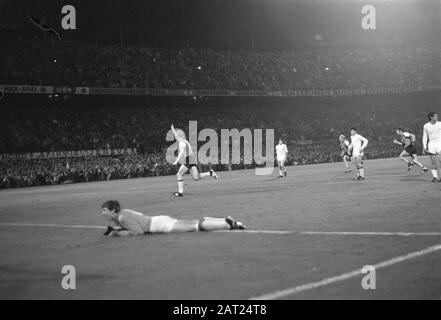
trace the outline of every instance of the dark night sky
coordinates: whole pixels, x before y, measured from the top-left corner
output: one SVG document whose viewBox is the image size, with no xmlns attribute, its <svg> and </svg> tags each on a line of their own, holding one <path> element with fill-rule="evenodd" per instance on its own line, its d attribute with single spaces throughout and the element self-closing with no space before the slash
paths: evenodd
<svg viewBox="0 0 441 320">
<path fill-rule="evenodd" d="M 217 49 L 250 49 L 253 39 L 256 50 L 286 50 L 315 45 L 358 46 L 373 46 L 439 44 L 441 29 L 441 8 L 440 1 L 426 0 L 383 0 L 379 1 L 319 0 L 298 1 L 292 0 L 119 0 L 40 0 L 36 1 L 24 0 L 0 0 L 0 36 L 4 37 L 20 35 L 27 37 L 38 36 L 38 31 L 25 19 L 29 11 L 47 24 L 61 29 L 61 7 L 66 4 L 73 4 L 77 10 L 77 31 L 63 31 L 64 38 L 75 41 L 104 44 L 120 44 L 122 38 L 124 45 L 142 45 L 180 47 L 188 44 L 195 47 L 207 47 Z M 367 3 L 375 5 L 377 12 L 377 31 L 363 31 L 360 26 L 362 6 Z M 315 34 L 323 34 L 323 43 L 312 40 Z"/>
</svg>

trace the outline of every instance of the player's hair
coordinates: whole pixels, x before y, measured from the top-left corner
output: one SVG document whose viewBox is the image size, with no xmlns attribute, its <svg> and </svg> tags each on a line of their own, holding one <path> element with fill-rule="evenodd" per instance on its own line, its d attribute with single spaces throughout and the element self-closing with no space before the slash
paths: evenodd
<svg viewBox="0 0 441 320">
<path fill-rule="evenodd" d="M 396 130 L 399 131 L 403 132 L 404 131 L 403 127 L 400 126 L 399 128 L 398 126 Z"/>
<path fill-rule="evenodd" d="M 350 131 L 355 130 L 353 131 L 357 131 L 358 130 L 354 127 L 352 127 L 351 126 Z"/>
<path fill-rule="evenodd" d="M 345 135 L 342 134 L 338 137 L 341 138 L 345 138 Z"/>
<path fill-rule="evenodd" d="M 186 139 L 186 137 L 185 132 L 181 129 L 175 129 L 176 133 L 176 135 L 184 139 Z"/>
<path fill-rule="evenodd" d="M 430 112 L 428 115 L 429 122 L 431 119 L 432 121 L 433 116 L 436 114 L 438 114 L 438 112 Z"/>
<path fill-rule="evenodd" d="M 121 207 L 119 202 L 115 200 L 108 200 L 102 204 L 101 208 L 106 208 L 111 211 L 113 210 L 117 213 L 121 211 Z"/>
</svg>

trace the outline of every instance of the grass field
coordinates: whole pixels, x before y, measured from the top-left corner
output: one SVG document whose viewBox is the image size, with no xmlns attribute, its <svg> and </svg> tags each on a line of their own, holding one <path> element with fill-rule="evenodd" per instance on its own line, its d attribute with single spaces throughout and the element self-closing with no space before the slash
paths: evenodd
<svg viewBox="0 0 441 320">
<path fill-rule="evenodd" d="M 430 173 L 422 174 L 415 168 L 409 173 L 398 159 L 366 161 L 366 181 L 353 181 L 353 174 L 345 174 L 343 163 L 288 167 L 288 178 L 255 176 L 253 170 L 220 172 L 218 182 L 208 178 L 196 183 L 186 174 L 186 197 L 176 199 L 171 195 L 176 188 L 176 178 L 172 176 L 5 190 L 0 191 L 0 299 L 7 299 L 222 299 L 441 299 L 441 183 L 430 183 Z M 143 212 L 148 215 L 170 215 L 181 218 L 221 217 L 231 215 L 245 223 L 250 231 L 208 232 L 117 238 L 102 237 L 104 222 L 100 216 L 100 205 L 108 199 L 118 199 L 124 207 Z M 364 290 L 361 285 L 363 275 L 359 269 L 366 265 L 376 265 L 376 290 Z M 76 290 L 64 290 L 61 286 L 63 265 L 73 265 L 76 270 Z M 428 159 L 423 157 L 422 162 L 429 164 Z"/>
</svg>

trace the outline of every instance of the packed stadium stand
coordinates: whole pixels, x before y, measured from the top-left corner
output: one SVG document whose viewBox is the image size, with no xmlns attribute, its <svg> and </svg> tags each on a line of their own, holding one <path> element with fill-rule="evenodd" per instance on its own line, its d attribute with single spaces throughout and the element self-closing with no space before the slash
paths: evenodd
<svg viewBox="0 0 441 320">
<path fill-rule="evenodd" d="M 280 137 L 287 141 L 289 149 L 288 165 L 341 161 L 337 138 L 341 133 L 349 135 L 349 127 L 354 126 L 371 141 L 366 152 L 366 158 L 379 158 L 397 156 L 400 148 L 392 144 L 395 128 L 401 126 L 417 135 L 417 144 L 421 152 L 421 125 L 425 120 L 425 114 L 436 107 L 440 100 L 440 94 L 434 91 L 420 93 L 334 97 L 272 98 L 210 98 L 199 100 L 183 97 L 150 97 L 72 96 L 52 102 L 47 96 L 8 95 L 3 101 L 0 110 L 0 131 L 1 137 L 0 154 L 17 154 L 33 152 L 125 148 L 136 149 L 137 153 L 126 155 L 78 157 L 53 159 L 2 159 L 0 169 L 2 180 L 1 188 L 11 187 L 126 178 L 159 175 L 174 174 L 175 170 L 165 159 L 165 150 L 171 144 L 165 138 L 171 122 L 188 132 L 189 121 L 197 119 L 198 130 L 209 127 L 216 130 L 233 128 L 274 129 L 276 140 Z M 255 167 L 253 165 L 228 165 L 214 164 L 216 170 L 226 170 Z"/>
<path fill-rule="evenodd" d="M 441 77 L 441 50 L 438 31 L 432 26 L 439 20 L 439 5 L 434 1 L 415 10 L 415 3 L 375 2 L 376 8 L 384 14 L 379 33 L 360 29 L 360 6 L 355 1 L 289 2 L 272 7 L 272 15 L 264 2 L 246 1 L 210 1 L 210 6 L 204 1 L 141 1 L 134 10 L 123 1 L 96 0 L 92 5 L 74 1 L 81 18 L 77 30 L 59 29 L 60 8 L 51 1 L 28 5 L 24 11 L 22 2 L 2 2 L 0 34 L 8 45 L 0 46 L 0 166 L 1 188 L 174 174 L 176 170 L 165 159 L 165 150 L 171 143 L 164 139 L 171 124 L 188 132 L 189 121 L 197 120 L 199 129 L 275 129 L 275 139 L 283 138 L 289 147 L 288 166 L 341 161 L 338 136 L 348 133 L 353 125 L 370 141 L 365 157 L 374 158 L 397 156 L 399 147 L 392 144 L 395 127 L 401 126 L 417 135 L 418 149 L 425 114 L 439 108 Z M 29 157 L 30 153 L 112 149 L 129 150 L 134 152 L 60 157 L 47 156 Z M 60 33 L 56 37 L 30 21 L 29 11 Z M 241 164 L 229 165 L 213 164 L 215 170 L 232 170 L 256 166 Z M 20 93 L 22 86 L 30 86 Z"/>
<path fill-rule="evenodd" d="M 71 42 L 17 40 L 9 45 L 0 47 L 0 57 L 4 62 L 0 67 L 3 83 L 78 86 L 142 88 L 185 89 L 283 90 L 302 89 L 353 89 L 381 87 L 418 86 L 439 84 L 441 79 L 441 49 L 436 46 L 430 47 L 367 49 L 307 49 L 283 52 L 277 51 L 268 52 L 246 51 L 217 51 L 208 49 L 180 48 L 156 48 L 137 46 L 122 47 L 112 46 L 79 45 Z"/>
</svg>

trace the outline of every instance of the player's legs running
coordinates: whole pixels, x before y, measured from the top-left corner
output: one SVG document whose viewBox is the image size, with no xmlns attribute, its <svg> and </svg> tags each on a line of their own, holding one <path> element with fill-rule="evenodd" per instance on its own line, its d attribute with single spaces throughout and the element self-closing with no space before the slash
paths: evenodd
<svg viewBox="0 0 441 320">
<path fill-rule="evenodd" d="M 281 179 L 284 175 L 286 178 L 287 174 L 286 169 L 284 164 L 285 160 L 278 160 L 279 172 L 279 176 Z"/>
<path fill-rule="evenodd" d="M 343 155 L 342 159 L 343 158 L 344 165 L 345 163 L 346 171 L 344 172 L 348 173 L 351 172 L 350 163 L 349 165 L 350 159 L 351 158 L 347 155 Z"/>
<path fill-rule="evenodd" d="M 285 178 L 287 175 L 287 171 L 285 165 L 285 160 L 284 160 L 281 162 L 284 174 Z"/>
<path fill-rule="evenodd" d="M 197 181 L 204 178 L 204 177 L 211 176 L 215 179 L 217 180 L 218 178 L 217 174 L 211 168 L 209 172 L 199 173 L 199 168 L 195 165 L 191 165 L 190 172 L 194 180 Z M 178 197 L 182 197 L 183 195 L 183 188 L 184 184 L 183 177 L 185 173 L 189 170 L 187 166 L 182 164 L 179 169 L 177 175 L 178 187 L 178 191 L 173 194 Z"/>
<path fill-rule="evenodd" d="M 177 174 L 178 188 L 178 192 L 173 194 L 176 196 L 178 196 L 182 197 L 183 195 L 183 189 L 184 185 L 183 176 L 188 170 L 188 168 L 184 165 L 182 164 L 179 169 Z"/>
<path fill-rule="evenodd" d="M 354 160 L 356 168 L 357 174 L 357 180 L 363 180 L 365 179 L 364 172 L 364 168 L 363 164 L 362 155 L 356 155 L 358 156 L 354 156 Z"/>
<path fill-rule="evenodd" d="M 411 157 L 412 158 L 412 162 L 422 169 L 422 170 L 424 173 L 428 171 L 428 169 L 420 162 L 419 162 L 417 154 L 412 154 Z"/>
<path fill-rule="evenodd" d="M 211 169 L 207 172 L 204 172 L 200 173 L 198 167 L 195 165 L 194 164 L 191 168 L 191 172 L 192 176 L 195 181 L 202 179 L 208 176 L 212 176 L 213 178 L 217 180 L 218 178 L 217 174 L 215 173 L 213 169 Z"/>
<path fill-rule="evenodd" d="M 412 162 L 407 160 L 407 157 L 411 156 L 404 150 L 403 150 L 398 157 L 400 160 L 404 162 L 408 166 L 408 170 L 410 170 L 413 165 L 413 163 Z"/>
<path fill-rule="evenodd" d="M 441 182 L 441 179 L 438 174 L 438 170 L 441 170 L 441 153 L 436 153 L 438 154 L 430 154 L 431 163 L 432 167 L 431 168 L 431 172 L 433 176 L 432 182 Z"/>
<path fill-rule="evenodd" d="M 436 156 L 435 155 L 437 165 L 437 169 L 439 172 L 438 178 L 438 182 L 441 182 L 441 151 L 439 152 L 438 152 Z"/>
</svg>

